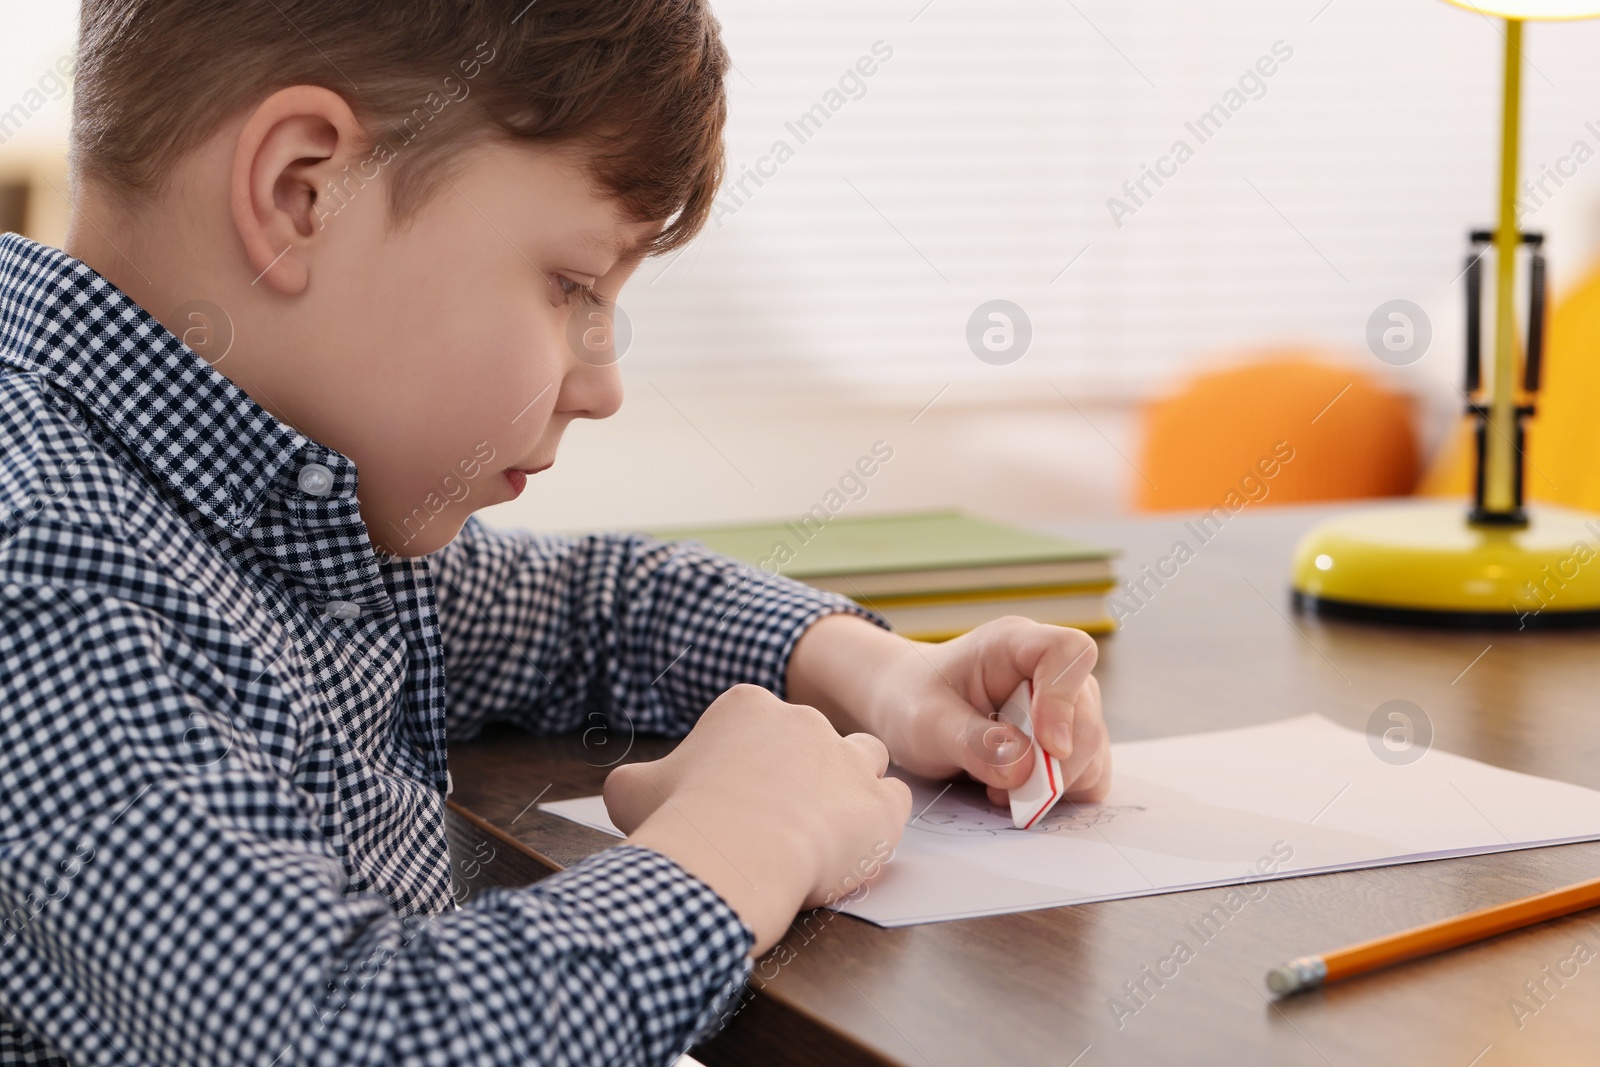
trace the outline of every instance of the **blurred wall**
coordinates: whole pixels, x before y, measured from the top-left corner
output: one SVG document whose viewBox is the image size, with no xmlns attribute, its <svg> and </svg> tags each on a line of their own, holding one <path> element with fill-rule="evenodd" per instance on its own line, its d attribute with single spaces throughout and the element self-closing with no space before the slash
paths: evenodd
<svg viewBox="0 0 1600 1067">
<path fill-rule="evenodd" d="M 854 506 L 864 510 L 952 504 L 1018 519 L 1121 512 L 1132 498 L 1138 405 L 1197 371 L 1270 344 L 1312 342 L 1416 399 L 1425 444 L 1436 443 L 1458 404 L 1461 302 L 1458 281 L 1465 229 L 1492 222 L 1500 36 L 1491 21 L 1430 0 L 1210 0 L 1201 4 L 1031 0 L 984 6 L 947 0 L 714 0 L 737 68 L 730 80 L 729 178 L 712 225 L 678 257 L 645 265 L 622 296 L 635 336 L 622 364 L 629 399 L 614 420 L 574 427 L 556 465 L 490 518 L 556 529 L 790 515 L 808 508 L 874 440 L 890 441 L 896 455 Z M 1556 289 L 1569 285 L 1600 247 L 1600 86 L 1600 24 L 1534 25 L 1527 34 L 1525 167 L 1539 184 L 1524 195 L 1525 225 L 1546 230 Z M 57 242 L 64 228 L 66 101 L 51 94 L 50 71 L 72 45 L 75 4 L 2 0 L 0 110 L 0 183 L 31 174 L 25 232 Z M 1433 342 L 1415 363 L 1390 367 L 1367 350 L 1368 317 L 1392 299 L 1412 300 L 1430 321 Z"/>
</svg>

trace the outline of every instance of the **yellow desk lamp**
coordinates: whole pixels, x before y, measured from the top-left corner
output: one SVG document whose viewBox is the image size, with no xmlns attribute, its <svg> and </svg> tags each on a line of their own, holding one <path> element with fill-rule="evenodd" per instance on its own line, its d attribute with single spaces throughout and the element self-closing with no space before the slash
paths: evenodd
<svg viewBox="0 0 1600 1067">
<path fill-rule="evenodd" d="M 1293 601 L 1299 610 L 1340 617 L 1438 626 L 1516 628 L 1600 625 L 1600 515 L 1524 502 L 1524 427 L 1540 384 L 1546 301 L 1542 235 L 1519 231 L 1515 208 L 1518 174 L 1522 22 L 1600 16 L 1600 0 L 1449 0 L 1476 13 L 1505 18 L 1504 79 L 1498 229 L 1471 232 L 1467 279 L 1466 381 L 1467 413 L 1476 419 L 1474 503 L 1467 514 L 1454 504 L 1401 504 L 1360 510 L 1322 524 L 1301 538 L 1293 562 Z M 1482 366 L 1482 259 L 1491 252 L 1494 268 L 1493 361 L 1486 376 Z M 1526 352 L 1519 360 L 1514 286 L 1520 249 L 1528 250 L 1530 290 Z"/>
</svg>

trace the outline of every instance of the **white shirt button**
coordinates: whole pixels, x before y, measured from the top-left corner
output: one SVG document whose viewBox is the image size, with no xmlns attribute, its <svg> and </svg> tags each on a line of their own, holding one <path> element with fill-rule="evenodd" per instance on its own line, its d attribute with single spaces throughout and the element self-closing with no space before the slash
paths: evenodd
<svg viewBox="0 0 1600 1067">
<path fill-rule="evenodd" d="M 332 489 L 334 482 L 334 474 L 327 466 L 313 462 L 302 466 L 298 476 L 298 486 L 304 492 L 313 496 L 326 496 Z"/>
<path fill-rule="evenodd" d="M 362 610 L 358 604 L 345 600 L 334 600 L 326 603 L 323 609 L 324 615 L 339 619 L 353 619 L 361 616 Z"/>
</svg>

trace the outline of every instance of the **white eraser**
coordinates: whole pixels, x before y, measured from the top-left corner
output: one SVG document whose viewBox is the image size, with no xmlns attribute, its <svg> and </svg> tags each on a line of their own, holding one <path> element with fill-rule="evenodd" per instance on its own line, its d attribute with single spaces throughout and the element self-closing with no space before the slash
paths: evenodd
<svg viewBox="0 0 1600 1067">
<path fill-rule="evenodd" d="M 1065 794 L 1063 774 L 1058 758 L 1046 753 L 1042 745 L 1036 741 L 1031 747 L 1032 768 L 1028 779 L 1023 785 L 1008 791 L 1014 825 L 1018 828 L 1027 829 L 1037 824 Z M 1018 728 L 1030 738 L 1034 737 L 1030 711 L 1031 703 L 1031 683 L 1025 679 L 999 709 L 998 718 Z"/>
</svg>

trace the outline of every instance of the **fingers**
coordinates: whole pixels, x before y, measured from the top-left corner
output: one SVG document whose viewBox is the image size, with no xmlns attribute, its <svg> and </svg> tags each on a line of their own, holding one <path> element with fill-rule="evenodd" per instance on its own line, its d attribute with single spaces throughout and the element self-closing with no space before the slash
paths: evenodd
<svg viewBox="0 0 1600 1067">
<path fill-rule="evenodd" d="M 843 740 L 861 750 L 864 754 L 875 776 L 881 778 L 885 773 L 889 763 L 889 754 L 886 746 L 879 737 L 863 732 L 857 732 L 845 736 Z"/>
<path fill-rule="evenodd" d="M 954 641 L 969 641 L 961 647 L 966 657 L 973 657 L 990 705 L 998 707 L 1024 679 L 1030 681 L 1035 692 L 1035 710 L 1044 696 L 1047 711 L 1050 697 L 1056 694 L 1073 694 L 1080 688 L 1097 663 L 1098 649 L 1092 637 L 1080 630 L 1036 622 L 1021 616 L 1009 616 L 989 622 Z"/>
<path fill-rule="evenodd" d="M 1104 726 L 1100 719 L 1098 686 L 1091 673 L 1099 657 L 1094 639 L 1080 630 L 1040 623 L 1018 616 L 1009 616 L 986 624 L 966 636 L 974 639 L 964 652 L 975 659 L 984 692 L 992 706 L 998 707 L 1024 679 L 1030 681 L 1033 695 L 1030 711 L 1036 741 L 1066 764 L 1075 744 L 1093 743 Z M 989 784 L 1010 788 L 1025 780 L 1028 766 L 1000 755 L 1000 773 L 974 775 Z M 1079 724 L 1080 704 L 1092 721 Z M 1092 756 L 1092 751 L 1079 764 L 1080 771 Z M 971 750 L 982 753 L 986 746 L 978 745 Z M 1082 738 L 1076 732 L 1085 728 Z"/>
<path fill-rule="evenodd" d="M 1047 751 L 1053 751 L 1062 764 L 1063 777 L 1069 788 L 1073 788 L 1095 760 L 1104 756 L 1110 743 L 1101 712 L 1098 682 L 1090 676 L 1072 704 L 1072 717 L 1069 722 L 1053 724 L 1053 732 L 1064 726 L 1071 739 L 1063 747 L 1058 739 L 1053 745 L 1047 745 Z"/>
<path fill-rule="evenodd" d="M 884 792 L 891 811 L 895 816 L 893 828 L 893 836 L 888 842 L 891 847 L 898 843 L 899 837 L 911 815 L 913 795 L 909 785 L 899 778 L 887 777 L 882 779 L 881 787 Z"/>
<path fill-rule="evenodd" d="M 1098 684 L 1090 672 L 1097 661 L 1097 651 L 1093 639 L 1079 631 L 1049 626 L 1060 633 L 1051 636 L 1047 650 L 1041 655 L 1033 677 L 1033 711 L 1036 735 L 1048 751 L 1063 761 L 1064 769 L 1074 745 L 1080 741 L 1078 720 L 1087 712 L 1099 723 L 1100 711 Z"/>
<path fill-rule="evenodd" d="M 908 784 L 899 778 L 886 776 L 890 758 L 886 745 L 874 735 L 858 732 L 845 736 L 845 741 L 862 751 L 874 775 L 880 780 L 878 788 L 889 818 L 887 825 L 891 834 L 888 844 L 893 847 L 910 816 L 912 793 Z"/>
<path fill-rule="evenodd" d="M 1069 693 L 1076 692 L 1090 676 L 1098 661 L 1098 647 L 1093 638 L 1083 631 L 1067 627 L 1039 624 L 1035 624 L 1038 628 L 1035 635 L 1043 647 L 1032 675 L 1036 689 Z"/>
<path fill-rule="evenodd" d="M 1077 802 L 1098 802 L 1105 799 L 1111 786 L 1111 760 L 1108 749 L 1095 758 L 1077 783 L 1070 787 L 1065 795 L 1066 799 Z"/>
</svg>

